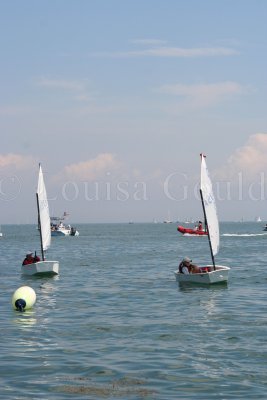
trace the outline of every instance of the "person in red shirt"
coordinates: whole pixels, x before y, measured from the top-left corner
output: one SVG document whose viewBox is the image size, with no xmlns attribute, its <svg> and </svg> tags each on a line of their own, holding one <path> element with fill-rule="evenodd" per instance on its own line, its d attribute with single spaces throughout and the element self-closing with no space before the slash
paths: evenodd
<svg viewBox="0 0 267 400">
<path fill-rule="evenodd" d="M 203 230 L 202 221 L 199 221 L 198 224 L 198 230 L 201 231 Z"/>
<path fill-rule="evenodd" d="M 40 258 L 36 255 L 36 251 L 35 254 L 34 258 L 33 256 L 33 253 L 29 251 L 29 252 L 26 253 L 26 256 L 22 264 L 22 265 L 26 265 L 34 263 L 40 261 Z"/>
</svg>

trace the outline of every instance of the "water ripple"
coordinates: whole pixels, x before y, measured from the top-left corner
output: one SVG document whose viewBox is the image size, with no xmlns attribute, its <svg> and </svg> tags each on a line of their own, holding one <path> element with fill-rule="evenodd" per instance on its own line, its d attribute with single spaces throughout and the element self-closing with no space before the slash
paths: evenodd
<svg viewBox="0 0 267 400">
<path fill-rule="evenodd" d="M 231 267 L 229 284 L 210 287 L 195 287 L 177 284 L 173 272 L 182 256 L 189 255 L 199 264 L 207 262 L 209 255 L 208 244 L 195 238 L 183 238 L 177 234 L 175 225 L 169 224 L 118 224 L 102 225 L 79 225 L 80 237 L 53 240 L 50 256 L 60 261 L 60 276 L 53 278 L 21 277 L 19 261 L 38 239 L 34 226 L 8 226 L 4 241 L 0 242 L 1 249 L 7 256 L 2 262 L 0 323 L 2 327 L 1 354 L 0 366 L 1 370 L 2 395 L 5 400 L 44 399 L 51 398 L 55 400 L 71 398 L 154 399 L 265 399 L 267 386 L 266 369 L 266 271 L 264 238 L 256 235 L 256 225 L 242 227 L 238 226 L 241 236 L 236 236 L 237 225 L 223 223 L 221 251 L 217 261 Z M 21 313 L 12 310 L 10 300 L 15 288 L 27 284 L 36 290 L 37 300 L 34 309 Z"/>
</svg>

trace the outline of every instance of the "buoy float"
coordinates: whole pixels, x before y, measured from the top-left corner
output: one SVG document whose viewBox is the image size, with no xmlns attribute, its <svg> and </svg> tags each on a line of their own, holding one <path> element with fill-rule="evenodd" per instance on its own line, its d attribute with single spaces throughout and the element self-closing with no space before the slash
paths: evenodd
<svg viewBox="0 0 267 400">
<path fill-rule="evenodd" d="M 15 291 L 12 297 L 12 304 L 15 310 L 20 311 L 24 311 L 28 309 L 32 308 L 36 301 L 36 295 L 35 290 L 28 286 L 22 286 Z"/>
</svg>

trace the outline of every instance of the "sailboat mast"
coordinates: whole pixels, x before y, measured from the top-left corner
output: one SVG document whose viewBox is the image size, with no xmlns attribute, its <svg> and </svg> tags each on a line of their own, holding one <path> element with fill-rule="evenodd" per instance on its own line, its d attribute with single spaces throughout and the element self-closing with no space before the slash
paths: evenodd
<svg viewBox="0 0 267 400">
<path fill-rule="evenodd" d="M 212 245 L 211 243 L 209 229 L 206 216 L 206 211 L 205 209 L 203 197 L 202 191 L 200 188 L 200 193 L 201 201 L 203 209 L 204 216 L 205 220 L 205 223 L 208 234 L 209 245 L 210 247 L 211 257 L 213 265 L 214 270 L 216 270 L 214 254 L 213 255 Z"/>
<path fill-rule="evenodd" d="M 40 235 L 41 249 L 42 260 L 44 261 L 45 260 L 44 255 L 43 242 L 42 235 L 41 222 L 40 217 L 40 213 L 39 200 L 38 193 L 36 193 L 37 204 L 38 216 L 38 226 Z"/>
</svg>

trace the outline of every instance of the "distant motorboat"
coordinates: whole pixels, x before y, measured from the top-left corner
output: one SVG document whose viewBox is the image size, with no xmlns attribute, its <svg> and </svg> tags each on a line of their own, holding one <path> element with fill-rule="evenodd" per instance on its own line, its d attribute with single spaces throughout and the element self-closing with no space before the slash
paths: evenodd
<svg viewBox="0 0 267 400">
<path fill-rule="evenodd" d="M 51 222 L 51 234 L 53 237 L 58 236 L 78 236 L 79 234 L 78 230 L 74 227 L 68 224 L 69 225 L 65 225 L 63 222 L 68 215 L 70 215 L 66 213 L 68 212 L 64 212 L 63 216 L 59 217 L 51 217 L 51 221 L 53 221 L 55 222 Z"/>
<path fill-rule="evenodd" d="M 258 222 L 262 222 L 262 221 L 260 216 L 259 216 L 255 218 L 255 221 Z"/>
<path fill-rule="evenodd" d="M 178 231 L 184 235 L 188 235 L 203 236 L 208 235 L 208 234 L 207 230 L 199 229 L 197 227 L 193 228 L 186 228 L 182 226 L 178 226 L 177 229 Z"/>
<path fill-rule="evenodd" d="M 78 236 L 79 234 L 78 230 L 75 228 L 69 225 L 66 226 L 62 223 L 58 224 L 60 225 L 52 224 L 51 225 L 51 236 L 55 237 L 56 236 Z"/>
</svg>

